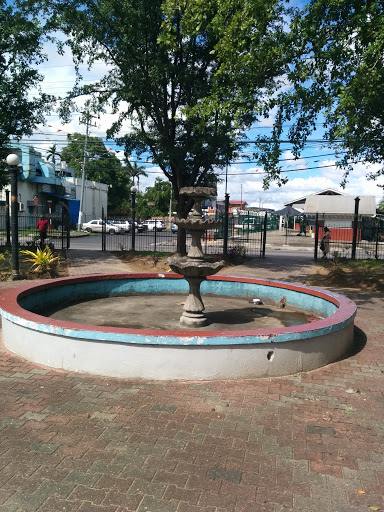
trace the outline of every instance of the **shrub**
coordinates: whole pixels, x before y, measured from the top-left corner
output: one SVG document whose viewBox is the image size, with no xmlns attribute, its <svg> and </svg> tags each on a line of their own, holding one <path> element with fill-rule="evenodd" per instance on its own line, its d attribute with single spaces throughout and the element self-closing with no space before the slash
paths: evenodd
<svg viewBox="0 0 384 512">
<path fill-rule="evenodd" d="M 244 262 L 246 255 L 246 250 L 244 246 L 242 245 L 235 245 L 229 248 L 228 247 L 227 256 L 227 262 L 229 263 L 236 264 L 240 264 Z"/>
<path fill-rule="evenodd" d="M 57 267 L 60 262 L 60 256 L 56 256 L 53 252 L 51 248 L 47 246 L 43 249 L 37 248 L 36 252 L 25 250 L 19 252 L 29 257 L 24 259 L 24 261 L 33 263 L 30 268 L 31 271 L 43 274 L 48 274 L 53 278 L 57 273 Z"/>
</svg>

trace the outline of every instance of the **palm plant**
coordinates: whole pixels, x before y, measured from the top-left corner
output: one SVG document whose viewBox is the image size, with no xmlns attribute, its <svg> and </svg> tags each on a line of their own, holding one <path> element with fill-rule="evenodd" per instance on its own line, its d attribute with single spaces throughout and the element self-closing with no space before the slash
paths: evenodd
<svg viewBox="0 0 384 512">
<path fill-rule="evenodd" d="M 43 249 L 37 248 L 36 252 L 27 250 L 20 251 L 20 253 L 29 257 L 24 259 L 24 261 L 32 263 L 31 267 L 31 271 L 43 274 L 48 273 L 52 277 L 56 274 L 57 270 L 57 266 L 61 260 L 60 256 L 55 256 L 51 248 L 47 246 Z"/>
<path fill-rule="evenodd" d="M 47 155 L 47 161 L 52 161 L 52 162 L 55 167 L 56 157 L 62 158 L 61 157 L 61 153 L 58 152 L 56 143 L 54 144 L 48 148 L 46 153 Z"/>
<path fill-rule="evenodd" d="M 125 157 L 125 162 L 127 166 L 127 173 L 134 183 L 136 177 L 137 183 L 137 187 L 139 190 L 139 185 L 140 177 L 148 177 L 148 174 L 144 171 L 145 167 L 143 166 L 139 166 L 136 161 L 132 164 L 128 159 L 129 158 Z"/>
</svg>

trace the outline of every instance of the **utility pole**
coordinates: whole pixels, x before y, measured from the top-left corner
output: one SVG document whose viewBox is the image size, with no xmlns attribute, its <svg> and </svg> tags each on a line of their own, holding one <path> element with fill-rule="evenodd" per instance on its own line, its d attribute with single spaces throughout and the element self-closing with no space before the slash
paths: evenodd
<svg viewBox="0 0 384 512">
<path fill-rule="evenodd" d="M 82 170 L 82 177 L 81 175 L 82 182 L 81 184 L 80 203 L 78 221 L 78 231 L 80 231 L 82 225 L 84 205 L 85 187 L 86 172 L 87 154 L 87 149 L 88 143 L 90 122 L 92 118 L 96 118 L 90 114 L 89 110 L 82 112 L 84 118 L 79 122 L 86 124 L 86 129 L 84 146 L 84 150 Z"/>
</svg>

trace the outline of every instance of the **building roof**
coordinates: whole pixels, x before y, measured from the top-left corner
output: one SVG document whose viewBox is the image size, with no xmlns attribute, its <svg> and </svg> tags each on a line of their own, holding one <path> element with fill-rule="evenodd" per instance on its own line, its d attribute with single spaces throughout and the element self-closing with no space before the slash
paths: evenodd
<svg viewBox="0 0 384 512">
<path fill-rule="evenodd" d="M 284 203 L 284 206 L 287 206 L 300 205 L 300 203 L 303 207 L 305 203 L 307 198 L 313 195 L 320 196 L 344 196 L 351 197 L 346 194 L 332 189 L 325 189 L 321 191 L 316 193 L 309 196 L 305 196 L 295 199 L 295 200 Z"/>
<path fill-rule="evenodd" d="M 306 198 L 304 209 L 304 214 L 325 214 L 348 215 L 353 215 L 355 210 L 355 199 L 353 196 L 341 195 L 332 195 L 328 196 L 316 195 L 311 195 Z M 359 215 L 370 216 L 375 216 L 376 212 L 376 200 L 374 196 L 360 196 L 359 207 Z"/>
</svg>

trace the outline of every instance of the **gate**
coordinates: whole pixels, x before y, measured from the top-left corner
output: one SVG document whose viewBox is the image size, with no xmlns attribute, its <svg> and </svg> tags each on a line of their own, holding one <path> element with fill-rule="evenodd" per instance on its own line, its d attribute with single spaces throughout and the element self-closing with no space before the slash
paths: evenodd
<svg viewBox="0 0 384 512">
<path fill-rule="evenodd" d="M 213 218 L 221 220 L 221 225 L 216 229 L 206 231 L 202 237 L 202 244 L 203 252 L 213 256 L 222 257 L 227 246 L 227 256 L 234 257 L 243 255 L 256 257 L 265 257 L 265 246 L 268 231 L 275 230 L 279 219 L 267 213 L 260 215 L 250 213 L 228 217 L 228 231 L 226 236 L 225 229 L 224 215 L 223 211 L 217 211 Z M 172 232 L 168 222 L 167 229 L 160 231 L 156 230 L 150 231 L 136 231 L 134 235 L 134 245 L 136 251 L 153 253 L 160 252 L 173 254 L 177 248 L 177 232 Z M 132 249 L 133 240 L 130 217 L 115 217 L 109 216 L 104 218 L 103 228 L 113 224 L 130 226 L 125 232 L 109 233 L 110 229 L 103 229 L 102 236 L 102 250 L 113 251 L 128 251 Z M 187 252 L 191 242 L 191 237 L 187 233 Z M 164 219 L 166 223 L 169 219 Z"/>
<path fill-rule="evenodd" d="M 55 249 L 69 249 L 70 245 L 70 231 L 69 216 L 64 210 L 60 216 L 55 216 L 47 217 L 50 222 L 50 226 L 47 237 L 47 243 L 53 244 Z M 38 216 L 27 215 L 19 213 L 18 220 L 18 232 L 19 246 L 26 248 L 32 248 L 38 246 L 38 242 L 40 238 L 37 228 L 37 223 L 40 217 Z M 6 213 L 0 215 L 0 246 L 11 246 L 12 241 L 11 237 L 10 218 Z"/>
</svg>

